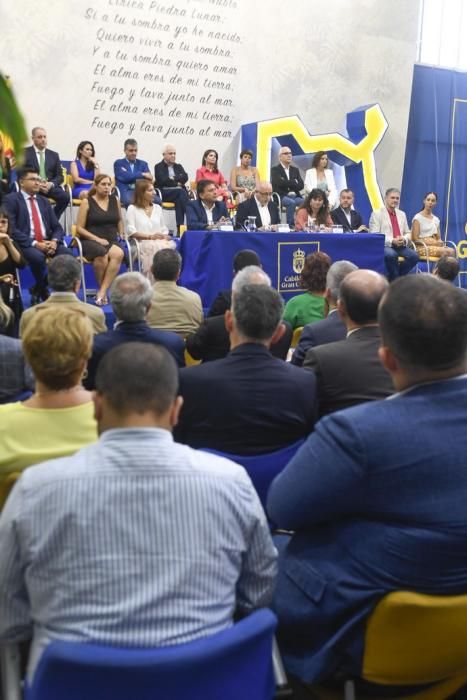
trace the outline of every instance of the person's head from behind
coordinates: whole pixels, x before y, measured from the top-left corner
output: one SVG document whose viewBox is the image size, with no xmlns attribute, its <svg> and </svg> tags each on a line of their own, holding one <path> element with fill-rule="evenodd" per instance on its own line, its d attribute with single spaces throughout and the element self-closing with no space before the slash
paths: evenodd
<svg viewBox="0 0 467 700">
<path fill-rule="evenodd" d="M 129 272 L 118 276 L 115 280 L 111 288 L 110 297 L 110 302 L 115 315 L 118 320 L 128 322 L 135 322 L 144 321 L 151 304 L 153 293 L 150 283 L 140 272 Z"/>
<path fill-rule="evenodd" d="M 436 265 L 433 274 L 441 279 L 449 282 L 453 282 L 456 278 L 459 273 L 460 266 L 458 260 L 453 256 L 441 256 Z"/>
<path fill-rule="evenodd" d="M 254 264 L 243 267 L 235 276 L 232 285 L 232 295 L 234 295 L 240 291 L 244 285 L 259 284 L 270 286 L 271 284 L 271 279 L 260 266 Z"/>
<path fill-rule="evenodd" d="M 54 292 L 76 292 L 79 290 L 81 278 L 81 268 L 79 263 L 73 256 L 67 255 L 59 255 L 51 259 L 48 269 L 48 279 L 49 285 Z"/>
<path fill-rule="evenodd" d="M 385 277 L 371 270 L 359 269 L 346 275 L 340 286 L 338 302 L 338 309 L 348 328 L 352 328 L 360 326 L 377 324 L 378 308 L 381 300 L 388 287 L 388 282 Z"/>
<path fill-rule="evenodd" d="M 244 249 L 237 252 L 234 257 L 233 262 L 233 270 L 235 275 L 239 272 L 244 268 L 252 265 L 256 266 L 261 267 L 261 263 L 260 259 L 258 255 L 255 251 L 248 249 Z"/>
<path fill-rule="evenodd" d="M 36 384 L 43 385 L 48 391 L 59 391 L 69 389 L 79 384 L 92 350 L 93 338 L 92 324 L 82 311 L 54 307 L 41 307 L 30 320 L 22 337 L 22 342 L 24 354 L 32 369 L 36 379 Z"/>
<path fill-rule="evenodd" d="M 323 294 L 326 288 L 326 277 L 332 262 L 331 258 L 326 253 L 320 252 L 315 252 L 306 256 L 303 269 L 300 276 L 302 288 L 307 291 L 313 293 Z"/>
<path fill-rule="evenodd" d="M 343 281 L 348 274 L 358 269 L 358 267 L 352 262 L 345 260 L 340 260 L 331 265 L 326 275 L 326 297 L 330 307 L 335 308 L 340 294 L 340 288 Z"/>
<path fill-rule="evenodd" d="M 465 291 L 431 275 L 424 274 L 404 276 L 392 283 L 383 298 L 379 308 L 378 317 L 382 338 L 382 346 L 380 350 L 380 358 L 387 370 L 391 373 L 396 389 L 400 391 L 416 383 L 451 377 L 466 373 L 467 331 L 467 295 Z"/>
<path fill-rule="evenodd" d="M 155 281 L 176 281 L 180 274 L 182 262 L 181 255 L 176 250 L 170 249 L 162 249 L 155 254 L 153 259 L 152 270 Z"/>
<path fill-rule="evenodd" d="M 273 342 L 277 342 L 283 334 L 285 329 L 281 321 L 283 313 L 283 301 L 278 292 L 266 284 L 256 283 L 243 285 L 232 294 L 232 309 L 226 312 L 226 326 L 231 335 L 232 347 L 245 343 L 254 343 L 268 346 Z"/>
<path fill-rule="evenodd" d="M 95 414 L 100 434 L 109 429 L 121 427 L 158 427 L 170 430 L 175 426 L 182 403 L 181 397 L 177 397 L 178 385 L 178 372 L 174 359 L 164 347 L 147 343 L 132 342 L 119 345 L 106 353 L 99 364 L 96 375 Z"/>
</svg>

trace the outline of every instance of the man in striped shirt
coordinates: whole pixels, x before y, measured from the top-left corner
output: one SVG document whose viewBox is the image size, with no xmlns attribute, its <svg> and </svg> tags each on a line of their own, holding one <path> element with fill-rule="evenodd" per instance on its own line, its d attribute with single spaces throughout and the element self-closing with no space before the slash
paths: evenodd
<svg viewBox="0 0 467 700">
<path fill-rule="evenodd" d="M 174 443 L 171 433 L 183 400 L 176 396 L 178 381 L 176 363 L 163 347 L 131 342 L 110 350 L 100 363 L 96 380 L 95 410 L 100 432 L 100 442 L 79 451 L 73 456 L 46 462 L 26 470 L 18 481 L 0 517 L 0 641 L 11 642 L 33 637 L 29 668 L 30 677 L 45 645 L 54 638 L 131 647 L 177 644 L 215 633 L 232 624 L 235 612 L 247 613 L 270 602 L 276 571 L 276 553 L 260 503 L 245 470 L 231 461 Z"/>
</svg>

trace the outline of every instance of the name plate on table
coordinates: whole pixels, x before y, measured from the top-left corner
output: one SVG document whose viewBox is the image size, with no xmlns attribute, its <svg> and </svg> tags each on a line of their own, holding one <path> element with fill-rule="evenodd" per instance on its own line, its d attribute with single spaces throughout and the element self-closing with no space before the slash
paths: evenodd
<svg viewBox="0 0 467 700">
<path fill-rule="evenodd" d="M 233 224 L 231 223 L 229 224 L 220 224 L 218 230 L 223 231 L 233 231 Z"/>
<path fill-rule="evenodd" d="M 290 232 L 290 228 L 288 224 L 279 223 L 281 224 L 277 224 L 277 232 L 280 233 L 288 233 Z"/>
</svg>

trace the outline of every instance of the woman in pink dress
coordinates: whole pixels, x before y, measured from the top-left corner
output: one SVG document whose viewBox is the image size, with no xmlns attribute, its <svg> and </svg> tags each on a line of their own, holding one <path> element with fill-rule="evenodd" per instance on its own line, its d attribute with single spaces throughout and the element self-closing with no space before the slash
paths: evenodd
<svg viewBox="0 0 467 700">
<path fill-rule="evenodd" d="M 196 174 L 196 182 L 205 179 L 213 181 L 217 187 L 216 196 L 218 201 L 227 200 L 229 197 L 229 193 L 226 180 L 223 175 L 218 169 L 218 154 L 214 149 L 209 149 L 203 154 L 202 163 L 202 167 L 197 169 Z"/>
</svg>

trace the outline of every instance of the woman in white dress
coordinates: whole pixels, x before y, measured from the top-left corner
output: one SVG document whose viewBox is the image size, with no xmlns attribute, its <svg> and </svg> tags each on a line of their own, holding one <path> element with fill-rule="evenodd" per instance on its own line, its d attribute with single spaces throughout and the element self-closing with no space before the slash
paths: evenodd
<svg viewBox="0 0 467 700">
<path fill-rule="evenodd" d="M 140 250 L 141 264 L 141 271 L 153 284 L 154 280 L 151 270 L 153 258 L 158 251 L 164 248 L 175 248 L 175 243 L 168 235 L 168 230 L 163 221 L 162 208 L 158 205 L 153 203 L 154 191 L 153 183 L 145 179 L 138 179 L 135 184 L 134 204 L 130 205 L 127 210 L 126 225 L 129 237 L 134 237 L 138 242 Z"/>
<path fill-rule="evenodd" d="M 438 217 L 433 214 L 433 209 L 437 203 L 437 194 L 434 192 L 428 192 L 425 196 L 423 201 L 424 209 L 415 215 L 412 222 L 412 240 L 416 244 L 419 254 L 426 255 L 426 250 L 423 244 L 427 245 L 429 257 L 440 257 L 443 255 L 452 255 L 453 249 L 444 246 L 440 236 L 440 221 Z"/>
<path fill-rule="evenodd" d="M 314 189 L 321 189 L 325 194 L 328 200 L 330 210 L 334 209 L 338 201 L 338 195 L 333 173 L 332 169 L 328 168 L 328 155 L 323 151 L 318 151 L 314 156 L 312 162 L 312 167 L 306 171 L 304 185 L 306 193 L 310 193 Z"/>
</svg>

